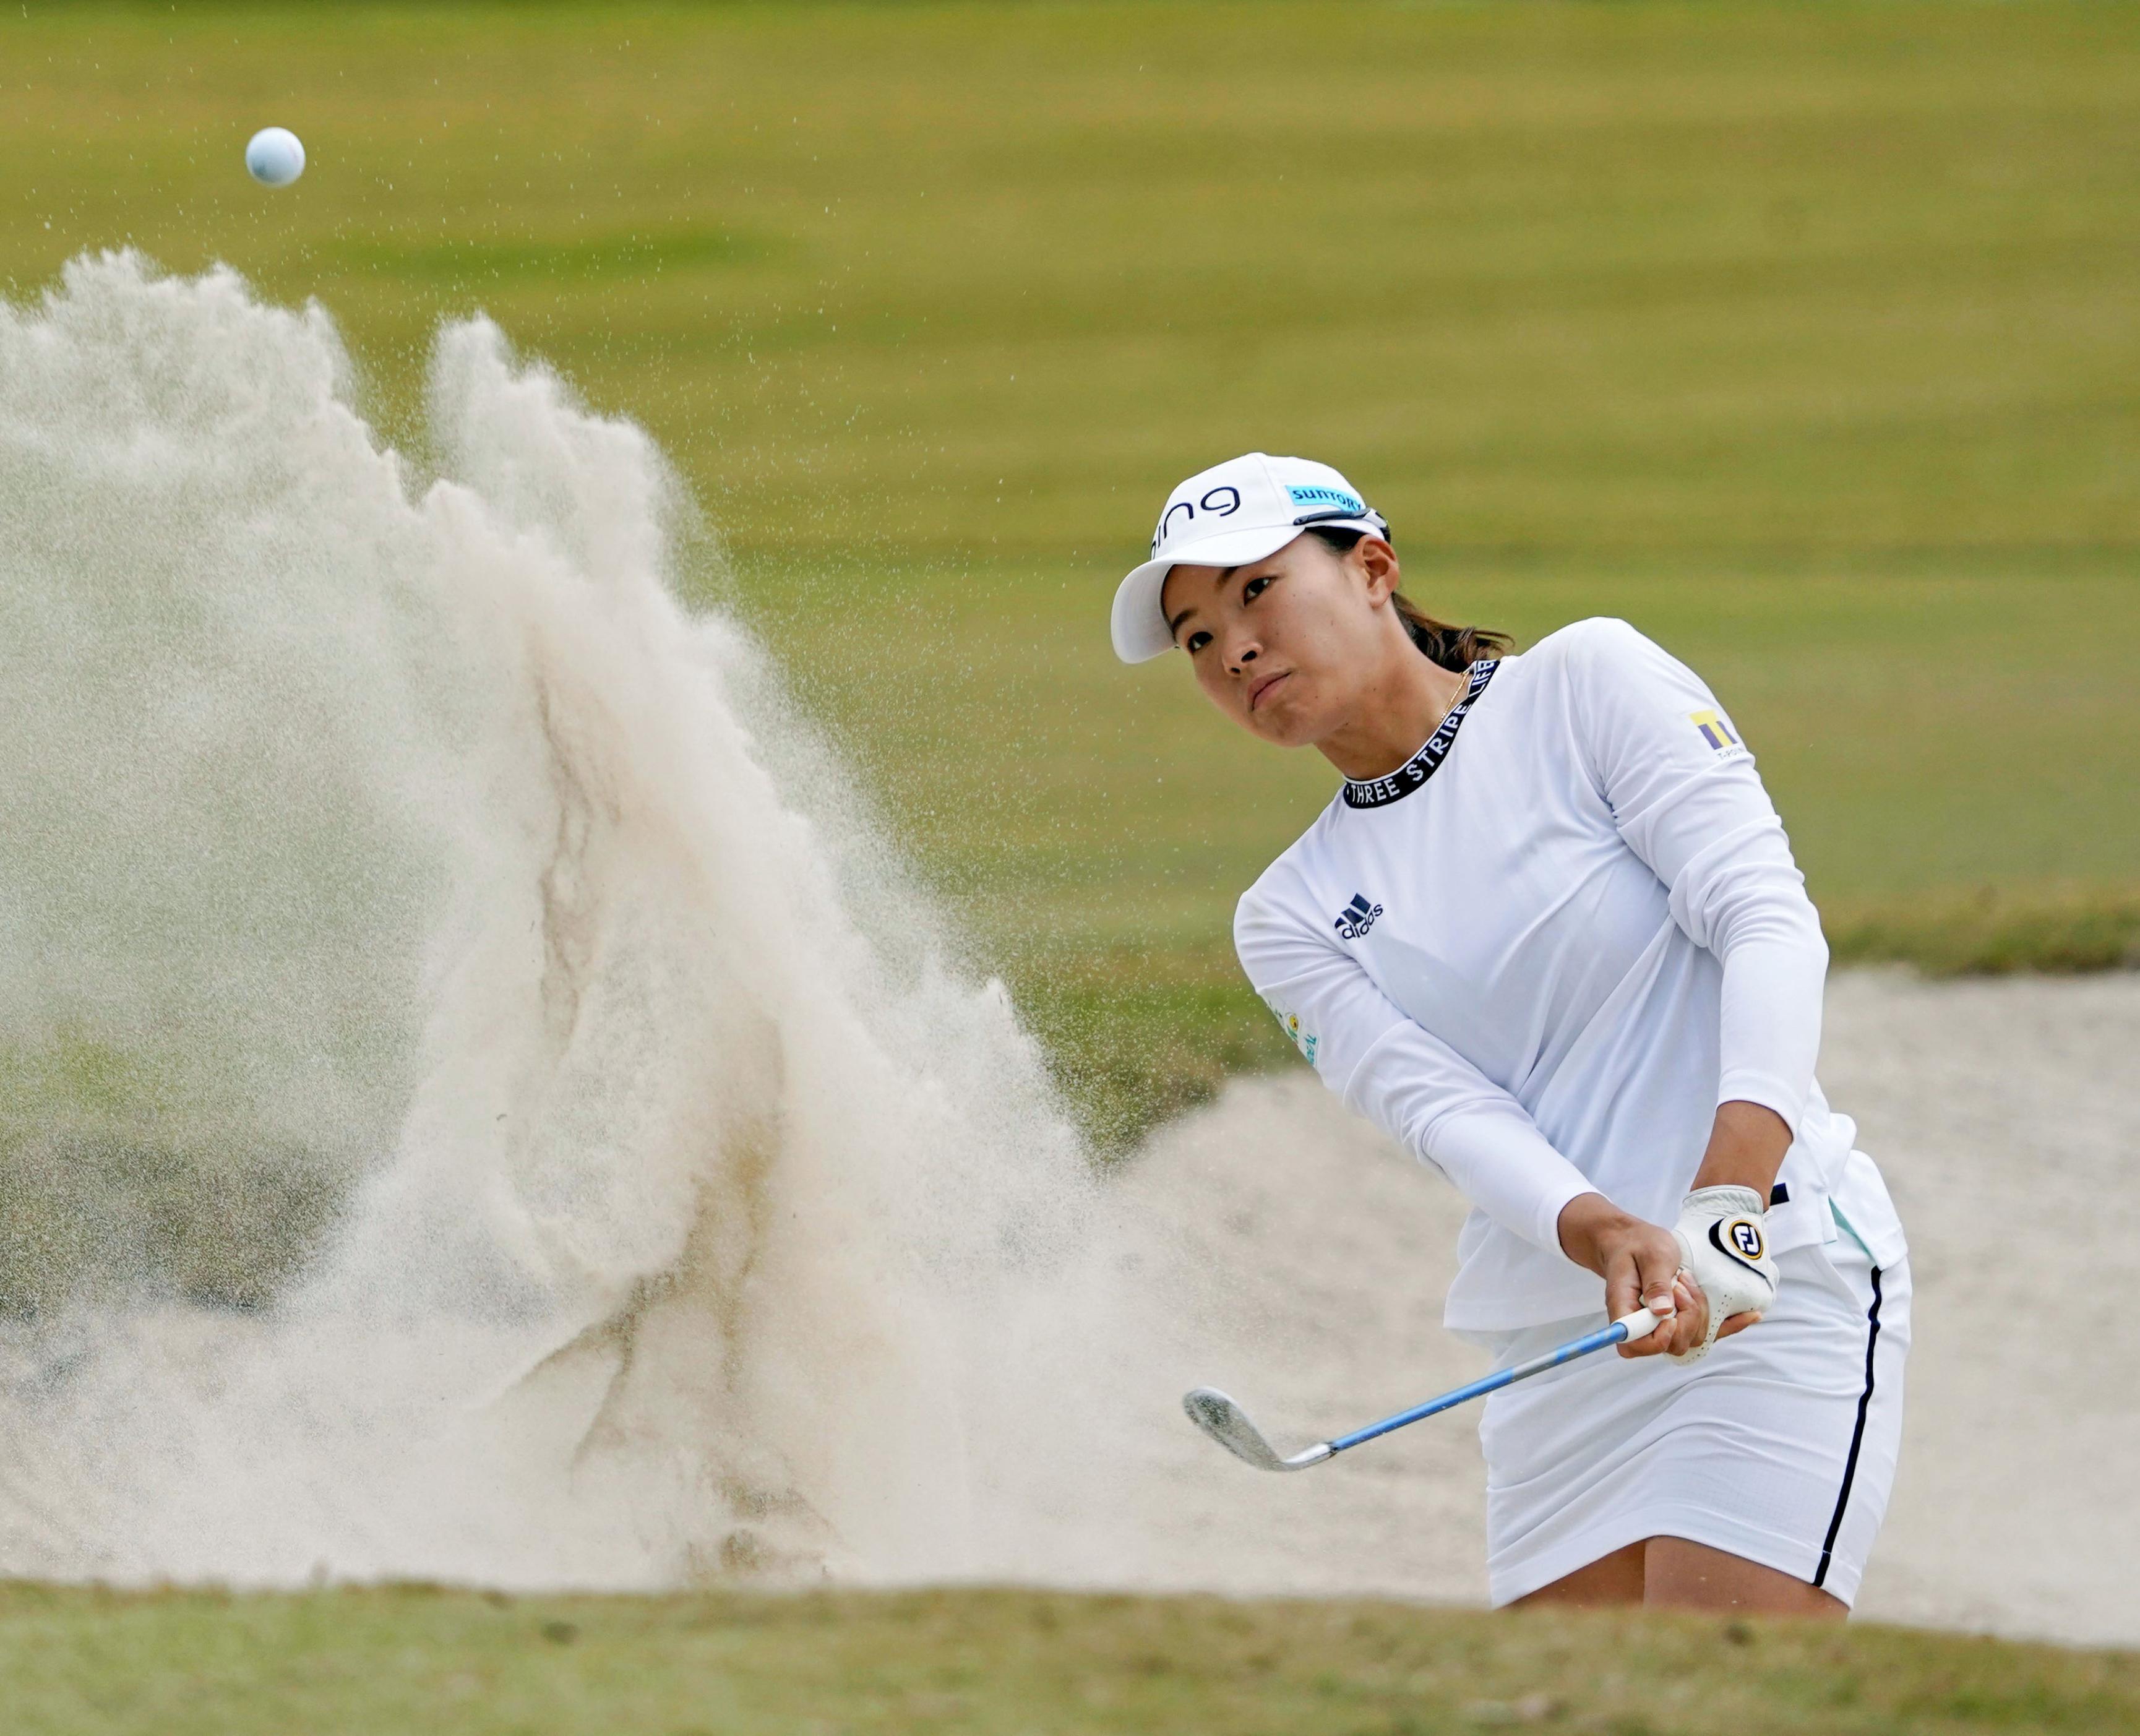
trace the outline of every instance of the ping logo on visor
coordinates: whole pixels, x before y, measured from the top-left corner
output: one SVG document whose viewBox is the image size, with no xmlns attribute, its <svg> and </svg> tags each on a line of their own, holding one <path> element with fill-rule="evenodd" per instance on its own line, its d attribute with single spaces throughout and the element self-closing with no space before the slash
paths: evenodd
<svg viewBox="0 0 2140 1736">
<path fill-rule="evenodd" d="M 1239 488 L 1226 483 L 1207 490 L 1199 499 L 1185 498 L 1169 503 L 1151 544 L 1154 556 L 1171 534 L 1194 525 L 1200 512 L 1205 517 L 1227 517 L 1239 511 L 1243 503 Z"/>
</svg>

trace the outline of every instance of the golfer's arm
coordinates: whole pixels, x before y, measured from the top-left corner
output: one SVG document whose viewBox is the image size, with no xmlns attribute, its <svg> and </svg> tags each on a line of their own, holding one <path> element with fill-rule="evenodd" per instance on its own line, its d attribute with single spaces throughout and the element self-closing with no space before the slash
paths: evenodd
<svg viewBox="0 0 2140 1736">
<path fill-rule="evenodd" d="M 1704 1158 L 1691 1185 L 1696 1189 L 1717 1185 L 1737 1185 L 1753 1189 L 1767 1203 L 1793 1137 L 1789 1127 L 1775 1111 L 1750 1101 L 1730 1101 L 1719 1106 Z"/>
<path fill-rule="evenodd" d="M 1555 1223 L 1565 1204 L 1593 1185 L 1545 1137 L 1519 1101 L 1448 1044 L 1419 1025 L 1385 995 L 1357 962 L 1281 907 L 1253 895 L 1244 898 L 1235 920 L 1236 945 L 1246 974 L 1324 1081 L 1351 1110 L 1375 1123 L 1417 1157 L 1440 1170 L 1483 1213 L 1527 1242 L 1549 1250 L 1558 1244 Z"/>
<path fill-rule="evenodd" d="M 1694 1186 L 1746 1185 L 1766 1201 L 1812 1093 L 1828 951 L 1779 819 L 1750 756 L 1736 744 L 1723 756 L 1691 728 L 1691 707 L 1715 703 L 1696 675 L 1623 625 L 1592 637 L 1612 655 L 1593 655 L 1579 665 L 1582 716 L 1598 776 L 1624 841 L 1657 875 L 1678 928 L 1720 961 L 1716 1115 Z"/>
</svg>

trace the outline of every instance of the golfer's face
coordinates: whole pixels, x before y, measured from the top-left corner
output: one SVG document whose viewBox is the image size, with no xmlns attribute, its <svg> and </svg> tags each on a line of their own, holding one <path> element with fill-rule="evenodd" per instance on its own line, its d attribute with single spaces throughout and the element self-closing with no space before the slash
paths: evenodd
<svg viewBox="0 0 2140 1736">
<path fill-rule="evenodd" d="M 1303 535 L 1263 561 L 1233 569 L 1177 565 L 1166 580 L 1161 602 L 1177 645 L 1188 653 L 1200 684 L 1217 706 L 1258 737 L 1280 745 L 1306 745 L 1319 740 L 1343 718 L 1345 694 L 1371 655 L 1373 621 L 1363 576 L 1350 571 L 1348 562 L 1313 537 Z"/>
</svg>

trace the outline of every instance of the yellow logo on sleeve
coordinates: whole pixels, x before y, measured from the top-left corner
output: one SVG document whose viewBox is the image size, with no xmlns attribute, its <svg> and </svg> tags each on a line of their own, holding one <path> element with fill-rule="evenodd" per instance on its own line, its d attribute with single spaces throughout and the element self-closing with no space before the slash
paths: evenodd
<svg viewBox="0 0 2140 1736">
<path fill-rule="evenodd" d="M 1688 714 L 1690 719 L 1707 744 L 1720 757 L 1745 753 L 1745 749 L 1734 733 L 1727 719 L 1715 710 L 1697 710 Z"/>
</svg>

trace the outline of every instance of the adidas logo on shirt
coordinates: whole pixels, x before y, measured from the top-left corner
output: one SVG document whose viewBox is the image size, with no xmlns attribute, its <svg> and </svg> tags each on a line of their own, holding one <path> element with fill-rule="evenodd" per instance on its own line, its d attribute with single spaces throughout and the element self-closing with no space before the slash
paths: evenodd
<svg viewBox="0 0 2140 1736">
<path fill-rule="evenodd" d="M 1371 905 L 1364 896 L 1356 894 L 1336 919 L 1334 926 L 1341 937 L 1348 940 L 1360 938 L 1367 934 L 1376 919 L 1383 914 L 1383 906 L 1378 904 Z"/>
</svg>

